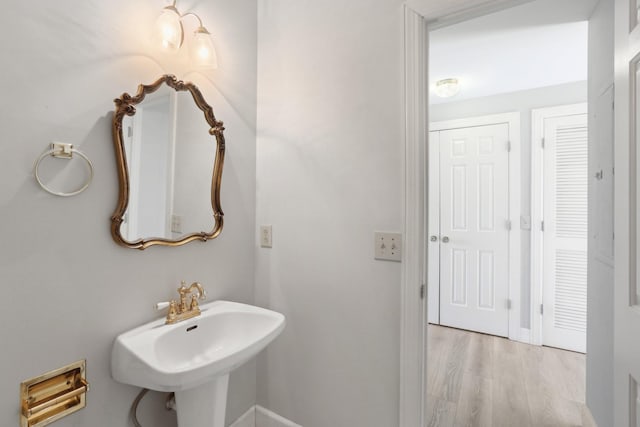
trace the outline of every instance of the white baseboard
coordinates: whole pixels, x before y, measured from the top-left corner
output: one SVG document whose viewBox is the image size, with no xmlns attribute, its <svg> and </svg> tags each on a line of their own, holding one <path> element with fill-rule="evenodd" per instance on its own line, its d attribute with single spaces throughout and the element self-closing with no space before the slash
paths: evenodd
<svg viewBox="0 0 640 427">
<path fill-rule="evenodd" d="M 258 405 L 256 405 L 256 427 L 303 427 L 269 410 Z"/>
<path fill-rule="evenodd" d="M 255 405 L 254 405 L 235 421 L 228 427 L 256 427 L 256 414 Z"/>
<path fill-rule="evenodd" d="M 582 419 L 584 423 L 584 427 L 598 427 L 592 415 L 590 410 L 586 405 L 582 405 Z"/>
<path fill-rule="evenodd" d="M 232 427 L 303 427 L 269 410 L 258 405 L 253 405 L 249 410 L 229 426 Z"/>
<path fill-rule="evenodd" d="M 524 343 L 531 344 L 531 330 L 528 328 L 520 328 L 519 337 L 518 335 L 517 341 Z"/>
</svg>

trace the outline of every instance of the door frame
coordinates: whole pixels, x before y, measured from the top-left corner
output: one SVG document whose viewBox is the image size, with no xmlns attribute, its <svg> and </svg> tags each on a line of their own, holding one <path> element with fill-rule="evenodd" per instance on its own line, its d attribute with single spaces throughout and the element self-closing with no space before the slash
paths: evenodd
<svg viewBox="0 0 640 427">
<path fill-rule="evenodd" d="M 405 124 L 404 135 L 405 139 L 403 165 L 404 172 L 403 193 L 403 257 L 401 267 L 400 371 L 399 427 L 415 427 L 424 425 L 426 390 L 426 316 L 427 312 L 425 295 L 426 249 L 426 236 L 425 232 L 427 155 L 426 151 L 428 106 L 428 29 L 426 19 L 405 4 L 404 11 L 404 108 Z"/>
<path fill-rule="evenodd" d="M 588 114 L 588 102 L 583 103 L 571 104 L 533 109 L 531 115 L 531 147 L 531 226 L 532 230 L 531 241 L 531 305 L 530 310 L 531 344 L 542 345 L 543 341 L 542 331 L 543 327 L 543 320 L 540 309 L 543 299 L 543 254 L 544 234 L 542 230 L 543 212 L 543 176 L 544 150 L 542 142 L 544 135 L 544 119 L 570 115 Z"/>
<path fill-rule="evenodd" d="M 614 361 L 614 426 L 635 425 L 640 407 L 638 385 L 640 378 L 640 347 L 635 340 L 629 338 L 640 323 L 640 308 L 637 294 L 638 290 L 638 248 L 640 241 L 637 235 L 640 207 L 638 200 L 639 185 L 637 181 L 640 165 L 638 142 L 640 122 L 637 115 L 640 106 L 637 98 L 638 82 L 635 76 L 640 57 L 640 27 L 631 13 L 634 4 L 627 0 L 615 0 L 614 26 L 615 38 L 614 50 L 615 54 L 614 67 L 615 82 L 614 91 L 615 108 L 614 115 L 614 165 L 615 169 L 614 190 L 614 309 Z"/>
<path fill-rule="evenodd" d="M 427 253 L 426 224 L 427 200 L 426 185 L 428 160 L 426 151 L 428 134 L 428 63 L 429 31 L 460 19 L 465 20 L 488 13 L 490 7 L 493 11 L 532 0 L 492 0 L 473 6 L 463 6 L 438 19 L 427 22 L 428 10 L 422 9 L 426 2 L 422 0 L 406 0 L 404 6 L 404 64 L 403 81 L 404 91 L 403 108 L 404 122 L 403 195 L 403 246 L 404 258 L 401 265 L 400 310 L 400 376 L 399 427 L 412 427 L 423 426 L 425 421 L 426 385 L 426 351 L 427 347 L 426 330 L 427 318 L 426 295 L 426 259 Z"/>
<path fill-rule="evenodd" d="M 511 224 L 509 235 L 508 295 L 511 302 L 508 321 L 508 339 L 529 343 L 528 331 L 522 331 L 520 318 L 521 308 L 521 233 L 520 229 L 521 191 L 521 170 L 520 166 L 521 156 L 520 113 L 516 112 L 505 113 L 434 122 L 429 123 L 429 132 L 490 125 L 507 124 L 509 129 L 509 135 L 510 149 L 508 154 L 509 160 L 508 172 L 509 180 L 508 192 L 509 204 L 509 220 Z M 433 205 L 429 205 L 430 210 L 440 210 L 439 200 Z M 427 213 L 427 223 L 429 223 L 428 212 Z M 439 318 L 439 303 L 437 307 Z M 436 308 L 435 304 L 429 308 Z"/>
</svg>

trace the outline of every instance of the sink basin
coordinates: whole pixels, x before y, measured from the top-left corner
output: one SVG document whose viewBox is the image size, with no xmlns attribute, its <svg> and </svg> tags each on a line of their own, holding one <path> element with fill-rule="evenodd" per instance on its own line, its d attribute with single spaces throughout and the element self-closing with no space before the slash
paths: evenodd
<svg viewBox="0 0 640 427">
<path fill-rule="evenodd" d="M 223 425 L 229 372 L 245 363 L 263 349 L 282 332 L 286 321 L 282 314 L 266 309 L 239 303 L 224 301 L 217 301 L 199 306 L 202 312 L 200 316 L 167 326 L 164 318 L 156 320 L 124 333 L 117 337 L 112 348 L 111 367 L 113 378 L 118 382 L 159 391 L 175 392 L 179 426 L 204 427 Z M 210 414 L 203 414 L 202 405 L 212 410 Z"/>
<path fill-rule="evenodd" d="M 196 387 L 216 377 L 227 373 L 243 364 L 267 346 L 285 327 L 285 319 L 282 314 L 269 310 L 245 304 L 225 301 L 216 301 L 200 306 L 202 314 L 197 317 L 171 325 L 164 325 L 164 318 L 143 325 L 118 336 L 113 346 L 111 362 L 113 378 L 119 382 L 160 391 L 178 391 Z"/>
</svg>

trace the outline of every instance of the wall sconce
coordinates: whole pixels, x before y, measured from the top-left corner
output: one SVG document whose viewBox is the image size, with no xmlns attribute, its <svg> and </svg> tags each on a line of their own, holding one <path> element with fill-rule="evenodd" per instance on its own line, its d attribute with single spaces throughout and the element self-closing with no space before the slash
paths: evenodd
<svg viewBox="0 0 640 427">
<path fill-rule="evenodd" d="M 435 93 L 438 97 L 445 98 L 451 97 L 456 95 L 459 91 L 459 82 L 457 78 L 446 78 L 448 79 L 443 79 L 436 82 Z"/>
<path fill-rule="evenodd" d="M 193 16 L 199 21 L 199 27 L 195 30 L 193 38 L 189 42 L 189 52 L 191 61 L 195 67 L 203 69 L 216 69 L 218 65 L 216 51 L 210 34 L 204 26 L 199 16 L 194 13 L 189 12 L 182 14 L 177 10 L 176 5 L 177 0 L 173 0 L 172 5 L 163 8 L 162 12 L 156 21 L 155 28 L 155 36 L 157 43 L 163 51 L 171 53 L 177 53 L 184 42 L 184 31 L 182 21 L 185 16 Z"/>
</svg>

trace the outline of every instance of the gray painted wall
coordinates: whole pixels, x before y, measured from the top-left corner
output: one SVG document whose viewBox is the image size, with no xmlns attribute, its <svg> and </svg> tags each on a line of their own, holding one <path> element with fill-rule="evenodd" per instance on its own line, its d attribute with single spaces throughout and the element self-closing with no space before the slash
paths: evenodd
<svg viewBox="0 0 640 427">
<path fill-rule="evenodd" d="M 429 119 L 433 122 L 501 113 L 514 112 L 520 112 L 521 144 L 521 214 L 531 216 L 531 113 L 532 109 L 583 102 L 587 102 L 587 82 L 576 82 L 567 84 L 547 87 L 462 101 L 431 105 Z M 531 300 L 530 296 L 531 276 L 531 230 L 521 230 L 521 327 L 530 329 L 530 310 Z"/>
<path fill-rule="evenodd" d="M 255 145 L 257 46 L 257 8 L 255 0 L 197 2 L 191 5 L 214 35 L 220 61 L 220 70 L 203 74 L 190 72 L 186 51 L 171 59 L 154 53 L 148 43 L 151 27 L 165 2 L 37 0 L 29 2 L 5 2 L 0 19 L 0 50 L 3 56 L 3 74 L 0 80 L 0 130 L 1 134 L 0 201 L 0 281 L 3 286 L 3 307 L 0 313 L 2 352 L 0 372 L 0 426 L 18 426 L 19 382 L 85 357 L 90 385 L 87 408 L 54 424 L 58 427 L 128 427 L 128 411 L 138 389 L 113 382 L 109 370 L 111 343 L 119 333 L 158 317 L 151 304 L 173 297 L 181 279 L 203 282 L 211 298 L 250 302 L 254 301 Z M 142 251 L 121 248 L 112 241 L 109 230 L 111 216 L 117 201 L 117 174 L 111 136 L 112 100 L 124 92 L 135 92 L 138 83 L 150 83 L 164 73 L 173 73 L 198 84 L 226 127 L 227 155 L 223 177 L 222 202 L 226 225 L 220 239 L 205 243 L 197 242 L 178 248 L 155 247 Z M 39 188 L 32 175 L 33 162 L 53 140 L 73 143 L 94 162 L 95 179 L 87 191 L 73 198 L 54 197 Z M 228 419 L 237 417 L 255 402 L 255 363 L 231 374 Z M 141 421 L 145 426 L 162 427 L 175 426 L 175 418 L 162 409 L 164 395 L 154 394 L 141 403 Z M 195 29 L 196 20 L 184 22 L 187 35 Z"/>
<path fill-rule="evenodd" d="M 610 103 L 603 94 L 614 83 L 614 0 L 600 0 L 590 20 L 589 31 L 589 175 L 589 258 L 587 308 L 588 319 L 587 340 L 587 397 L 587 403 L 598 425 L 603 426 L 613 425 L 613 376 L 614 276 L 612 252 L 607 249 L 612 243 L 613 207 L 613 160 L 611 156 L 613 152 L 613 143 L 612 112 Z M 594 180 L 595 173 L 602 170 L 604 174 L 604 180 Z M 608 251 L 612 257 L 607 256 Z"/>
<path fill-rule="evenodd" d="M 403 85 L 403 9 L 401 0 L 264 0 L 259 2 L 259 69 L 257 167 L 257 225 L 273 225 L 273 249 L 258 249 L 256 276 L 256 301 L 286 314 L 288 324 L 281 337 L 268 348 L 258 362 L 258 404 L 306 427 L 388 427 L 397 425 L 399 405 L 400 263 L 373 260 L 373 231 L 402 231 Z"/>
</svg>

